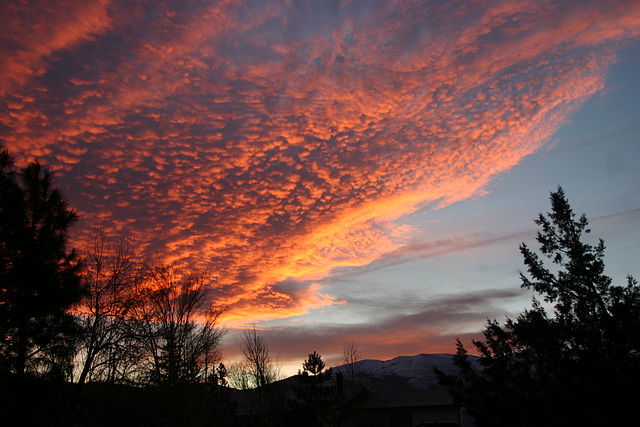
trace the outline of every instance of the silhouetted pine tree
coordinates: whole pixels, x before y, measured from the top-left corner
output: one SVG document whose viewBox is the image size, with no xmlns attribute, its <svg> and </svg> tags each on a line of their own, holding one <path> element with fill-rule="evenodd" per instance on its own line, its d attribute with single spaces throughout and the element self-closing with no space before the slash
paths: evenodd
<svg viewBox="0 0 640 427">
<path fill-rule="evenodd" d="M 77 331 L 73 317 L 68 314 L 68 309 L 80 299 L 83 291 L 79 277 L 80 263 L 75 251 L 67 249 L 67 233 L 70 227 L 77 219 L 67 200 L 55 186 L 52 173 L 36 161 L 19 170 L 15 168 L 11 155 L 5 150 L 0 155 L 0 354 L 1 368 L 22 378 L 26 373 L 64 379 L 70 376 L 74 352 L 72 337 Z"/>
<path fill-rule="evenodd" d="M 337 392 L 335 385 L 330 382 L 332 375 L 331 369 L 325 371 L 325 365 L 320 354 L 314 352 L 308 355 L 308 359 L 303 364 L 303 370 L 298 372 L 297 378 L 299 382 L 294 388 L 294 393 L 296 397 L 295 401 L 290 402 L 291 408 L 297 413 L 299 417 L 298 421 L 309 426 L 322 426 L 326 424 L 331 425 L 335 424 L 340 416 L 340 397 Z"/>
<path fill-rule="evenodd" d="M 459 375 L 448 375 L 438 371 L 439 379 L 476 420 L 478 426 L 603 425 L 615 425 L 629 418 L 639 397 L 637 386 L 640 375 L 640 288 L 635 280 L 629 276 L 627 286 L 614 286 L 611 279 L 604 274 L 604 243 L 602 239 L 594 246 L 583 241 L 583 235 L 589 233 L 587 217 L 583 215 L 576 219 L 562 189 L 551 194 L 552 211 L 534 220 L 540 228 L 537 237 L 541 254 L 552 262 L 552 266 L 545 265 L 543 259 L 524 244 L 520 246 L 529 275 L 521 273 L 522 287 L 536 291 L 551 308 L 534 299 L 532 307 L 502 326 L 495 320 L 489 321 L 484 333 L 484 340 L 472 341 L 479 355 L 480 369 L 474 369 L 467 357 L 467 351 L 459 340 L 455 363 L 460 369 Z"/>
</svg>

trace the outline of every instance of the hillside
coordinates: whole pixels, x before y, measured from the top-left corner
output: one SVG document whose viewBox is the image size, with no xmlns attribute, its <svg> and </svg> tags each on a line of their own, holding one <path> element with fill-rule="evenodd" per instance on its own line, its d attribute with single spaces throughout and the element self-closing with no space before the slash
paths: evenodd
<svg viewBox="0 0 640 427">
<path fill-rule="evenodd" d="M 387 361 L 375 360 L 364 360 L 356 363 L 356 370 L 367 381 L 367 388 L 372 391 L 412 390 L 410 389 L 425 390 L 439 388 L 434 370 L 435 367 L 445 372 L 456 372 L 457 370 L 453 363 L 453 354 L 421 354 L 413 356 L 400 356 Z M 334 372 L 347 373 L 347 367 L 344 365 L 332 368 Z M 477 358 L 469 356 L 473 360 Z"/>
</svg>

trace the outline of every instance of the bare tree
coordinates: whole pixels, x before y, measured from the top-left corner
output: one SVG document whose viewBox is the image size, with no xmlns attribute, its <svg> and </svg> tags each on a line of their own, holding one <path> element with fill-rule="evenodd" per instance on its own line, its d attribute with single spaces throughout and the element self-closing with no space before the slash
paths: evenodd
<svg viewBox="0 0 640 427">
<path fill-rule="evenodd" d="M 207 300 L 204 275 L 196 273 L 187 273 L 181 274 L 173 267 L 160 265 L 149 268 L 147 277 L 142 286 L 143 303 L 136 307 L 133 318 L 137 332 L 137 337 L 146 355 L 148 383 L 172 385 L 185 382 L 195 382 L 204 380 L 210 369 L 209 365 L 214 363 L 220 359 L 219 343 L 225 332 L 217 326 L 218 319 L 224 309 L 214 304 L 207 308 L 203 308 Z"/>
<path fill-rule="evenodd" d="M 271 357 L 265 338 L 257 332 L 255 324 L 250 328 L 244 331 L 241 343 L 242 361 L 233 365 L 231 382 L 233 386 L 247 391 L 244 399 L 241 403 L 246 411 L 255 417 L 260 418 L 271 425 L 278 425 L 282 424 L 281 415 L 285 408 L 286 402 L 280 391 L 271 385 L 282 377 L 277 361 Z"/>
<path fill-rule="evenodd" d="M 77 382 L 82 384 L 89 380 L 98 380 L 112 382 L 127 378 L 131 364 L 126 361 L 131 359 L 135 343 L 129 331 L 128 318 L 135 304 L 140 303 L 137 287 L 142 278 L 141 266 L 136 262 L 133 249 L 129 241 L 123 238 L 116 242 L 111 241 L 102 229 L 96 229 L 92 235 L 91 244 L 84 259 L 85 265 L 82 278 L 88 293 L 81 303 L 77 311 L 78 321 L 84 332 L 77 358 L 82 368 Z"/>
<path fill-rule="evenodd" d="M 257 388 L 265 386 L 280 379 L 280 371 L 271 356 L 266 342 L 262 336 L 258 334 L 255 324 L 250 329 L 246 329 L 243 334 L 241 349 L 245 363 L 244 374 L 248 377 L 246 383 L 249 388 Z"/>
<path fill-rule="evenodd" d="M 357 344 L 353 341 L 349 341 L 344 344 L 343 349 L 343 361 L 345 365 L 345 371 L 347 383 L 349 387 L 349 392 L 352 397 L 358 394 L 366 388 L 366 374 L 363 369 L 359 366 L 359 363 L 362 359 L 362 354 Z"/>
</svg>

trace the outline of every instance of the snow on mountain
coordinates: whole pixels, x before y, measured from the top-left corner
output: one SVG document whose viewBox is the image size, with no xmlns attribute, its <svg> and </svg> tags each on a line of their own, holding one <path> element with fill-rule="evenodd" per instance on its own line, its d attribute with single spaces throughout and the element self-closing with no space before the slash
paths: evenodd
<svg viewBox="0 0 640 427">
<path fill-rule="evenodd" d="M 434 367 L 448 373 L 454 373 L 458 371 L 453 362 L 453 354 L 420 354 L 415 356 L 400 356 L 387 361 L 375 360 L 365 360 L 357 362 L 355 366 L 357 372 L 367 379 L 370 389 L 394 390 L 413 389 L 425 390 L 439 387 L 437 382 L 437 378 L 434 372 Z M 334 372 L 347 373 L 347 366 L 343 365 L 333 368 Z M 469 359 L 475 359 L 471 355 Z"/>
</svg>

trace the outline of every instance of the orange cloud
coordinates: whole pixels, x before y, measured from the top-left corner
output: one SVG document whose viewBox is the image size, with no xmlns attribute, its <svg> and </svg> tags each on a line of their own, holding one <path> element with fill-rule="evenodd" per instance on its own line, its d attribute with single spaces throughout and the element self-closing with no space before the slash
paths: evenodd
<svg viewBox="0 0 640 427">
<path fill-rule="evenodd" d="M 250 4 L 240 1 L 174 1 L 129 4 L 125 2 L 65 2 L 66 8 L 5 6 L 1 20 L 9 35 L 0 52 L 5 60 L 0 68 L 0 139 L 22 162 L 37 155 L 59 172 L 59 180 L 83 219 L 75 231 L 78 245 L 96 223 L 134 236 L 143 255 L 210 272 L 214 297 L 230 305 L 226 321 L 239 324 L 248 318 L 273 319 L 300 315 L 313 308 L 343 303 L 315 283 L 339 267 L 362 266 L 403 248 L 412 229 L 403 224 L 403 217 L 434 201 L 440 207 L 477 195 L 494 178 L 543 146 L 575 110 L 603 87 L 617 48 L 640 35 L 640 6 L 634 1 L 600 3 L 566 2 L 473 2 L 451 11 L 436 3 L 352 1 Z M 281 286 L 292 279 L 303 288 Z"/>
<path fill-rule="evenodd" d="M 3 46 L 3 64 L 0 68 L 0 96 L 4 95 L 14 86 L 29 84 L 31 79 L 45 74 L 52 55 L 94 39 L 103 34 L 111 25 L 107 10 L 110 0 L 81 1 L 73 0 L 55 2 L 29 1 L 18 4 L 7 2 L 0 8 L 0 22 L 4 35 L 0 41 Z"/>
</svg>

